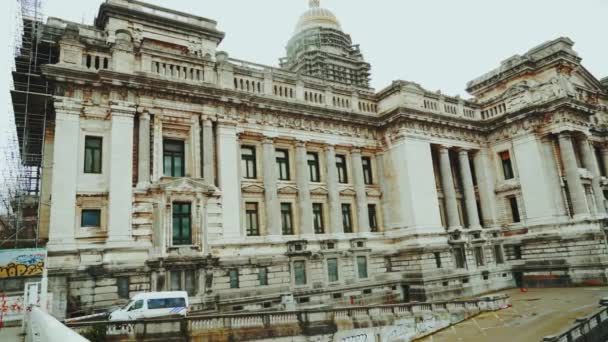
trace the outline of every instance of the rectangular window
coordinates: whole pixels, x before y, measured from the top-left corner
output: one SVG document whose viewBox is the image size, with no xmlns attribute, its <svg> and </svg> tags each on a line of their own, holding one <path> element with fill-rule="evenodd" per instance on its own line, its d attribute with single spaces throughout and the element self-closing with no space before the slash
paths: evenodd
<svg viewBox="0 0 608 342">
<path fill-rule="evenodd" d="M 338 262 L 337 258 L 329 258 L 331 259 L 327 259 L 328 277 L 328 281 L 331 282 L 336 282 L 339 280 L 338 267 Z"/>
<path fill-rule="evenodd" d="M 173 205 L 173 216 L 172 214 L 173 222 L 173 245 L 192 245 L 191 222 L 191 203 L 184 203 L 174 202 Z"/>
<path fill-rule="evenodd" d="M 343 155 L 336 155 L 336 164 L 338 175 L 338 179 L 339 183 L 344 183 L 342 184 L 348 183 L 347 167 L 346 162 L 346 157 Z"/>
<path fill-rule="evenodd" d="M 513 247 L 513 256 L 515 260 L 519 260 L 522 259 L 522 254 L 521 247 L 520 245 L 516 245 L 514 246 Z"/>
<path fill-rule="evenodd" d="M 256 156 L 256 152 L 255 147 L 251 146 L 241 146 L 241 167 L 242 177 L 249 179 L 257 179 Z"/>
<path fill-rule="evenodd" d="M 501 163 L 503 170 L 504 179 L 506 180 L 514 178 L 514 177 L 511 160 L 509 151 L 504 151 L 499 153 L 499 158 L 500 156 Z"/>
<path fill-rule="evenodd" d="M 362 165 L 364 180 L 365 185 L 369 185 L 373 184 L 373 177 L 371 159 L 370 157 L 362 157 Z"/>
<path fill-rule="evenodd" d="M 476 265 L 479 267 L 479 266 L 483 266 L 484 264 L 483 250 L 482 247 L 475 247 L 474 249 Z"/>
<path fill-rule="evenodd" d="M 117 285 L 117 293 L 119 298 L 127 299 L 131 298 L 129 296 L 129 277 L 118 277 L 116 281 Z"/>
<path fill-rule="evenodd" d="M 364 256 L 357 256 L 356 260 L 357 262 L 358 279 L 364 279 L 368 278 L 367 263 L 367 258 Z"/>
<path fill-rule="evenodd" d="M 85 145 L 84 168 L 84 173 L 89 173 L 98 174 L 102 173 L 102 143 L 103 141 L 101 137 L 87 136 L 85 138 Z"/>
<path fill-rule="evenodd" d="M 100 228 L 101 226 L 101 210 L 99 209 L 83 209 L 81 213 L 81 227 Z"/>
<path fill-rule="evenodd" d="M 194 271 L 190 270 L 183 272 L 184 276 L 184 290 L 189 294 L 187 295 L 192 296 L 196 294 L 196 286 L 195 275 Z"/>
<path fill-rule="evenodd" d="M 245 206 L 246 226 L 247 236 L 260 236 L 259 227 L 258 203 L 253 202 L 247 202 Z"/>
<path fill-rule="evenodd" d="M 320 175 L 319 158 L 317 153 L 314 153 L 310 152 L 308 153 L 307 154 L 307 162 L 309 170 L 310 183 L 311 182 L 320 182 Z"/>
<path fill-rule="evenodd" d="M 307 280 L 306 273 L 306 266 L 305 261 L 296 261 L 293 263 L 294 273 L 294 277 L 295 285 L 306 285 Z"/>
<path fill-rule="evenodd" d="M 314 229 L 316 234 L 323 234 L 324 232 L 323 210 L 323 204 L 321 203 L 313 203 L 313 219 Z"/>
<path fill-rule="evenodd" d="M 229 278 L 230 288 L 239 288 L 239 274 L 237 269 L 233 269 L 229 271 Z"/>
<path fill-rule="evenodd" d="M 351 212 L 351 208 L 350 204 L 343 204 L 341 205 L 342 211 L 342 215 L 344 231 L 346 233 L 353 233 L 352 220 Z"/>
<path fill-rule="evenodd" d="M 494 245 L 494 255 L 496 264 L 502 264 L 504 263 L 504 259 L 502 251 L 501 245 Z"/>
<path fill-rule="evenodd" d="M 466 262 L 466 260 L 463 248 L 454 248 L 453 253 L 454 251 L 454 256 L 455 260 L 456 268 L 465 268 Z"/>
<path fill-rule="evenodd" d="M 371 232 L 378 232 L 378 225 L 377 220 L 376 205 L 374 204 L 368 204 L 368 212 L 369 224 Z"/>
<path fill-rule="evenodd" d="M 442 253 L 436 252 L 434 254 L 436 265 L 437 268 L 441 268 L 442 267 L 441 254 Z"/>
<path fill-rule="evenodd" d="M 514 196 L 509 196 L 511 197 L 507 197 L 510 207 L 511 211 L 512 221 L 513 223 L 517 223 L 520 222 L 520 216 L 518 207 L 517 198 Z"/>
<path fill-rule="evenodd" d="M 164 169 L 164 175 L 171 177 L 184 177 L 185 173 L 185 154 L 184 150 L 185 150 L 183 141 L 165 139 L 163 143 Z"/>
<path fill-rule="evenodd" d="M 286 181 L 290 180 L 289 165 L 289 155 L 287 150 L 279 149 L 275 150 L 276 159 L 277 175 L 279 180 L 283 180 Z"/>
<path fill-rule="evenodd" d="M 181 271 L 171 271 L 170 274 L 170 290 L 173 291 L 180 291 L 181 289 Z"/>
<path fill-rule="evenodd" d="M 268 284 L 268 271 L 266 267 L 263 267 L 259 269 L 258 278 L 260 287 L 261 286 L 267 286 Z"/>
<path fill-rule="evenodd" d="M 292 235 L 294 234 L 293 227 L 293 223 L 292 208 L 291 203 L 281 203 L 281 217 L 282 231 L 283 235 Z"/>
</svg>

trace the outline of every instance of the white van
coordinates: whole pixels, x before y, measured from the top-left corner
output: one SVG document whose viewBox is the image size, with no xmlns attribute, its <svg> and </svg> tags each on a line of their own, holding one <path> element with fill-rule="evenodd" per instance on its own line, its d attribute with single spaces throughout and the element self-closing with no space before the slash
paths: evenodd
<svg viewBox="0 0 608 342">
<path fill-rule="evenodd" d="M 179 315 L 186 316 L 188 309 L 188 296 L 186 291 L 176 291 L 174 292 L 154 292 L 135 295 L 126 306 L 111 313 L 109 319 L 111 321 L 124 321 L 159 317 L 175 315 Z"/>
</svg>

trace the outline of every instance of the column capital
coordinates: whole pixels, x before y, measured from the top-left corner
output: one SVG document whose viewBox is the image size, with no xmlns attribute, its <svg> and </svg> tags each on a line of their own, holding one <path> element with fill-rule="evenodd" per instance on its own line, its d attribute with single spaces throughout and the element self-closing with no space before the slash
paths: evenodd
<svg viewBox="0 0 608 342">
<path fill-rule="evenodd" d="M 138 110 L 139 115 L 139 119 L 142 120 L 150 120 L 150 115 L 148 111 L 149 110 L 144 110 L 140 111 Z"/>
<path fill-rule="evenodd" d="M 202 121 L 203 126 L 210 127 L 212 127 L 213 123 L 212 120 L 204 116 L 203 116 L 201 121 Z"/>
<path fill-rule="evenodd" d="M 358 147 L 353 147 L 355 148 L 351 149 L 351 154 L 360 154 L 362 153 L 362 149 Z"/>
<path fill-rule="evenodd" d="M 267 144 L 273 145 L 274 143 L 275 138 L 273 137 L 264 136 L 262 139 L 262 144 L 266 145 Z"/>
<path fill-rule="evenodd" d="M 334 151 L 335 149 L 335 145 L 331 144 L 325 144 L 323 147 L 324 151 Z"/>
<path fill-rule="evenodd" d="M 296 147 L 299 148 L 305 148 L 307 146 L 307 142 L 302 140 L 296 140 L 295 143 Z"/>
<path fill-rule="evenodd" d="M 440 153 L 448 153 L 450 148 L 451 148 L 451 146 L 445 145 L 440 144 L 439 146 L 438 144 L 438 149 Z"/>
</svg>

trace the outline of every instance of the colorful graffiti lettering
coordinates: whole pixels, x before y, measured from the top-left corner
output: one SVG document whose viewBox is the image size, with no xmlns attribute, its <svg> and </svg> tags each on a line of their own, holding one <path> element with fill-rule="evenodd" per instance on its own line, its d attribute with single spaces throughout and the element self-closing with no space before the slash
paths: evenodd
<svg viewBox="0 0 608 342">
<path fill-rule="evenodd" d="M 40 275 L 42 274 L 45 266 L 46 251 L 38 249 L 26 249 L 24 250 L 20 250 L 0 251 L 0 279 L 6 278 L 25 277 Z"/>
</svg>

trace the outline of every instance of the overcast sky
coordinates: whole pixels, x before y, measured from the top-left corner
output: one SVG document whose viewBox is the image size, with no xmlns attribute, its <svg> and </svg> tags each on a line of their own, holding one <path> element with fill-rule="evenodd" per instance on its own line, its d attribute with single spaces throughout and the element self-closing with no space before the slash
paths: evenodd
<svg viewBox="0 0 608 342">
<path fill-rule="evenodd" d="M 521 54 L 530 48 L 543 42 L 561 36 L 567 36 L 575 41 L 575 49 L 583 59 L 583 63 L 597 78 L 608 77 L 608 0 L 341 0 L 321 0 L 321 5 L 333 11 L 339 19 L 345 32 L 351 34 L 354 43 L 360 45 L 366 59 L 372 66 L 372 85 L 378 91 L 397 78 L 418 82 L 427 89 L 438 90 L 451 95 L 466 95 L 464 90 L 466 82 L 494 68 L 504 59 L 515 54 Z M 220 47 L 232 57 L 270 65 L 277 65 L 300 14 L 307 9 L 309 0 L 150 0 L 151 3 L 217 20 L 219 29 L 227 34 Z M 102 0 L 45 0 L 45 14 L 91 25 Z M 12 0 L 3 0 L 2 21 L 6 28 L 1 32 L 3 41 L 8 42 L 13 31 Z M 7 89 L 10 76 L 7 65 L 3 64 L 0 92 L 0 101 L 4 107 L 9 99 Z M 0 114 L 0 135 L 6 131 L 6 116 L 4 110 Z M 0 144 L 4 143 L 5 137 L 1 135 Z"/>
</svg>

